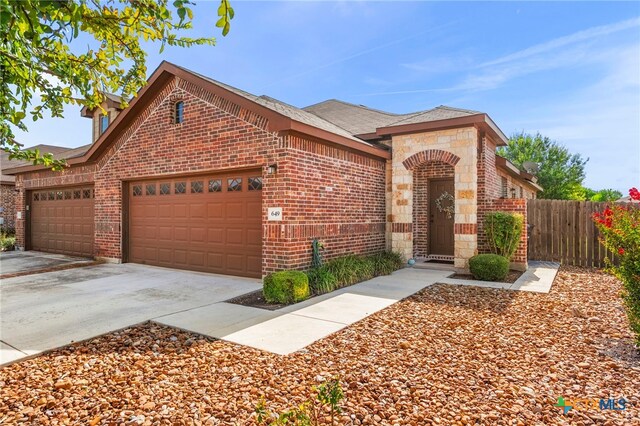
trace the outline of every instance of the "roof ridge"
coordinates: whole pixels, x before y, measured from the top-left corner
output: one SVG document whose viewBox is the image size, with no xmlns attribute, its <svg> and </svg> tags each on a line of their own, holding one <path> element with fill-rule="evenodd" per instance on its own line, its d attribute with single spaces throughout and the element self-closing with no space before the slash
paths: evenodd
<svg viewBox="0 0 640 426">
<path fill-rule="evenodd" d="M 309 108 L 329 102 L 337 102 L 346 105 L 358 108 L 383 114 L 391 116 L 401 116 L 407 114 L 402 114 L 390 112 L 378 109 L 365 106 L 360 104 L 356 104 L 338 99 L 332 98 L 304 107 L 303 106 L 303 110 Z"/>
<path fill-rule="evenodd" d="M 462 108 L 453 107 L 445 105 L 441 105 L 432 109 L 439 109 L 437 108 L 452 110 L 457 111 L 461 111 L 475 114 L 479 114 L 483 113 L 481 111 L 473 110 Z"/>
<path fill-rule="evenodd" d="M 305 110 L 304 108 L 300 108 L 275 98 L 271 97 L 267 95 L 260 95 L 258 98 L 264 99 L 276 102 L 292 108 L 294 108 L 306 114 L 312 115 L 314 118 L 319 119 L 329 124 L 342 130 L 348 134 L 355 138 L 356 136 L 352 135 L 348 130 L 341 126 L 328 120 L 313 113 Z M 359 140 L 361 138 L 356 138 Z M 362 142 L 369 143 L 364 141 Z"/>
<path fill-rule="evenodd" d="M 460 108 L 452 107 L 444 105 L 439 105 L 439 106 L 426 110 L 418 112 L 412 114 L 408 114 L 397 121 L 391 123 L 387 126 L 392 126 L 401 124 L 403 122 L 419 116 L 427 114 L 440 109 L 443 109 L 451 111 L 463 112 L 472 115 L 478 114 L 482 114 L 482 112 L 478 111 Z"/>
</svg>

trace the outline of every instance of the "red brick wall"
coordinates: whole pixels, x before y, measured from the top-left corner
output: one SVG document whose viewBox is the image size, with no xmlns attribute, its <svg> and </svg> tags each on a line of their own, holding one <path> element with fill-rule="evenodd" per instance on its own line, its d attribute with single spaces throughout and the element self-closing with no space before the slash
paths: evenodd
<svg viewBox="0 0 640 426">
<path fill-rule="evenodd" d="M 516 190 L 515 191 L 515 198 L 536 199 L 536 192 L 531 187 L 516 179 L 499 169 L 497 172 L 500 188 L 500 195 L 502 195 L 502 181 L 503 177 L 506 180 L 507 198 L 511 198 L 513 193 L 512 189 Z"/>
<path fill-rule="evenodd" d="M 96 202 L 96 225 L 95 244 L 98 257 L 121 258 L 122 254 L 122 182 L 141 178 L 167 175 L 188 174 L 242 168 L 263 168 L 268 164 L 277 162 L 278 138 L 266 131 L 266 121 L 182 80 L 173 79 L 157 96 L 98 162 L 99 170 L 96 174 L 95 198 Z M 174 105 L 179 100 L 184 102 L 184 122 L 175 125 L 172 120 Z M 264 177 L 263 197 L 268 195 L 274 178 L 263 173 Z"/>
<path fill-rule="evenodd" d="M 0 187 L 0 206 L 2 211 L 0 213 L 0 217 L 3 218 L 3 224 L 1 225 L 3 229 L 11 229 L 15 228 L 15 211 L 16 197 L 15 186 L 12 184 L 2 184 Z"/>
<path fill-rule="evenodd" d="M 29 189 L 83 183 L 95 181 L 95 256 L 118 259 L 122 257 L 122 194 L 123 182 L 140 178 L 238 169 L 259 168 L 263 171 L 263 274 L 282 269 L 309 267 L 311 257 L 311 241 L 317 237 L 325 243 L 327 259 L 346 253 L 369 253 L 385 249 L 385 161 L 321 142 L 292 135 L 275 135 L 267 131 L 267 120 L 182 80 L 174 79 L 163 88 L 149 105 L 118 138 L 94 166 L 76 167 L 65 170 L 62 174 L 46 171 L 25 174 L 19 177 L 19 187 Z M 184 101 L 184 123 L 174 125 L 171 119 L 174 105 L 177 100 Z M 282 207 L 284 220 L 279 223 L 266 221 L 268 207 Z M 266 170 L 270 164 L 277 164 L 277 172 L 270 176 Z M 24 205 L 24 190 L 21 199 L 22 209 Z"/>
<path fill-rule="evenodd" d="M 501 182 L 501 177 L 502 173 L 496 168 L 496 155 L 495 153 L 496 145 L 489 137 L 483 137 L 479 144 L 478 169 L 478 253 L 488 253 L 489 251 L 487 240 L 484 230 L 484 219 L 487 212 L 496 211 L 500 211 L 520 213 L 524 215 L 524 219 L 523 232 L 520 244 L 511 263 L 526 264 L 527 239 L 526 237 L 527 233 L 526 226 L 527 221 L 526 214 L 526 199 L 512 198 L 502 199 Z"/>
<path fill-rule="evenodd" d="M 520 243 L 516 252 L 511 260 L 512 263 L 523 264 L 527 264 L 527 214 L 526 199 L 497 199 L 493 201 L 493 210 L 507 212 L 522 214 L 524 218 Z M 485 252 L 487 252 L 486 247 L 485 248 Z"/>
<path fill-rule="evenodd" d="M 414 169 L 413 174 L 413 239 L 414 243 L 413 248 L 415 258 L 425 257 L 430 253 L 428 245 L 429 203 L 428 187 L 429 179 L 438 178 L 454 178 L 454 167 L 444 162 L 438 161 L 430 161 Z"/>
<path fill-rule="evenodd" d="M 265 249 L 267 253 L 265 271 L 292 268 L 309 268 L 311 259 L 311 242 L 316 237 L 325 244 L 325 260 L 348 253 L 365 254 L 385 250 L 385 161 L 375 159 L 293 135 L 288 135 L 283 138 L 283 159 L 277 164 L 282 186 L 263 199 L 264 206 L 282 206 L 284 221 L 280 222 L 266 222 Z"/>
</svg>

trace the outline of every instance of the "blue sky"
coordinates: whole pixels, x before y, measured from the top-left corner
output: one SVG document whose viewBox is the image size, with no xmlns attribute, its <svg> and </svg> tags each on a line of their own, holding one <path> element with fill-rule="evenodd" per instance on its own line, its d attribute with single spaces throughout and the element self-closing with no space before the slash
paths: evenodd
<svg viewBox="0 0 640 426">
<path fill-rule="evenodd" d="M 399 113 L 446 105 L 487 112 L 508 136 L 516 131 L 539 132 L 588 157 L 586 185 L 597 189 L 611 187 L 626 192 L 630 186 L 640 186 L 640 2 L 487 2 L 248 2 L 232 0 L 236 13 L 229 36 L 223 38 L 215 27 L 217 2 L 197 2 L 194 33 L 218 37 L 217 47 L 171 48 L 159 55 L 158 46 L 148 45 L 149 73 L 164 59 L 256 94 L 266 94 L 300 107 L 333 98 Z M 91 142 L 90 120 L 80 118 L 78 108 L 67 107 L 64 120 L 49 119 L 32 124 L 29 134 L 18 134 L 18 139 L 28 145 L 46 143 L 74 147 Z"/>
</svg>

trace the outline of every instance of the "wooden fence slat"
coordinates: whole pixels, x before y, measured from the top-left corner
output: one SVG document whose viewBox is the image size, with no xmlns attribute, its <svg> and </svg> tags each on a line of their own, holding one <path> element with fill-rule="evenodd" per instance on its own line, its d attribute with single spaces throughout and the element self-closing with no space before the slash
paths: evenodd
<svg viewBox="0 0 640 426">
<path fill-rule="evenodd" d="M 610 252 L 600 243 L 598 230 L 592 218 L 593 213 L 603 211 L 608 203 L 584 201 L 551 200 L 536 199 L 527 201 L 527 214 L 529 223 L 534 226 L 529 239 L 528 256 L 530 260 L 556 261 L 566 265 L 574 265 L 588 267 L 602 267 L 606 265 L 605 259 L 609 257 L 615 264 L 618 260 L 617 253 Z"/>
</svg>

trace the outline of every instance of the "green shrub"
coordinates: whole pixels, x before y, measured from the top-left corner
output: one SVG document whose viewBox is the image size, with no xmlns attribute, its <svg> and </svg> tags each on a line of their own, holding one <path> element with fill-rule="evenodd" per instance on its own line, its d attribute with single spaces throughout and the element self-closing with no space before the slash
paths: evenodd
<svg viewBox="0 0 640 426">
<path fill-rule="evenodd" d="M 472 257 L 469 261 L 470 270 L 475 279 L 486 281 L 501 281 L 505 279 L 509 270 L 509 261 L 506 257 L 495 254 L 481 254 Z"/>
<path fill-rule="evenodd" d="M 301 301 L 309 297 L 309 281 L 307 276 L 304 272 L 298 271 L 280 271 L 268 275 L 264 278 L 263 289 L 263 293 L 266 301 L 270 303 L 283 303 L 287 304 Z"/>
<path fill-rule="evenodd" d="M 321 294 L 330 292 L 334 290 L 338 287 L 338 281 L 334 275 L 326 266 L 323 266 L 318 268 L 312 269 L 306 273 L 309 279 L 309 284 L 311 291 L 315 294 Z"/>
<path fill-rule="evenodd" d="M 503 256 L 510 260 L 517 249 L 521 236 L 524 218 L 522 214 L 502 212 L 491 212 L 486 214 L 484 221 L 484 228 L 488 241 L 491 252 L 498 255 Z"/>
<path fill-rule="evenodd" d="M 390 251 L 384 251 L 379 253 L 369 256 L 373 264 L 374 268 L 374 275 L 377 276 L 384 275 L 388 275 L 404 266 L 404 260 L 402 256 L 398 253 Z"/>
<path fill-rule="evenodd" d="M 15 236 L 0 235 L 0 251 L 10 251 L 14 249 L 16 240 Z"/>
</svg>

